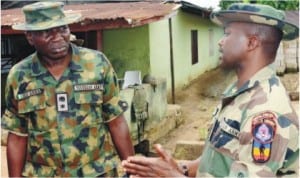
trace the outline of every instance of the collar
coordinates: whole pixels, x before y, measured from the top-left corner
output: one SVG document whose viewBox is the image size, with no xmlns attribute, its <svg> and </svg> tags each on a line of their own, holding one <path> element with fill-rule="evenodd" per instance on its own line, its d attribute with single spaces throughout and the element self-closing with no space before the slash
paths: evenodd
<svg viewBox="0 0 300 178">
<path fill-rule="evenodd" d="M 70 70 L 76 72 L 74 71 L 82 72 L 83 70 L 82 64 L 80 62 L 80 58 L 79 53 L 80 53 L 79 49 L 80 48 L 75 45 L 71 43 L 70 42 L 70 46 L 72 50 L 72 57 L 71 61 L 69 65 L 69 68 Z M 32 76 L 38 76 L 47 73 L 48 71 L 42 64 L 39 58 L 38 57 L 37 52 L 35 52 L 32 57 L 32 63 L 31 68 L 32 72 Z"/>
<path fill-rule="evenodd" d="M 236 96 L 252 88 L 253 88 L 263 81 L 270 79 L 272 77 L 276 76 L 275 68 L 274 64 L 271 64 L 263 68 L 257 72 L 244 84 L 238 90 L 237 87 L 237 81 L 229 86 L 225 91 L 223 94 L 223 98 L 235 97 Z"/>
</svg>

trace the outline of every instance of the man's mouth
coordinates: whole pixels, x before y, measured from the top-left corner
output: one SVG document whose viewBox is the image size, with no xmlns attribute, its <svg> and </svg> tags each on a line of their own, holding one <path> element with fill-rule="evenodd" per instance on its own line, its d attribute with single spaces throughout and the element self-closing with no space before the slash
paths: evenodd
<svg viewBox="0 0 300 178">
<path fill-rule="evenodd" d="M 53 49 L 55 53 L 59 53 L 64 51 L 68 48 L 64 47 L 59 47 L 61 48 L 53 48 Z"/>
</svg>

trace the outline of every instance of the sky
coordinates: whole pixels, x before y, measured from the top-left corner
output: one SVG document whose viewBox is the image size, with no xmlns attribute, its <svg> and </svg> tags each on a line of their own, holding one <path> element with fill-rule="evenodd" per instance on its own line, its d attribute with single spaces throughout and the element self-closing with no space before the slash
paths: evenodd
<svg viewBox="0 0 300 178">
<path fill-rule="evenodd" d="M 215 10 L 219 9 L 218 5 L 220 0 L 187 0 L 185 1 L 193 2 L 195 4 L 199 5 L 199 6 L 208 8 L 211 7 L 215 9 L 213 10 Z"/>
</svg>

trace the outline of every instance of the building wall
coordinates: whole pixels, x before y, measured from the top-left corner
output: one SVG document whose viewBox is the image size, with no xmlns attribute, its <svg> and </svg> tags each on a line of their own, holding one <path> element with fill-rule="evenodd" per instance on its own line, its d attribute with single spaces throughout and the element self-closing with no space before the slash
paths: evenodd
<svg viewBox="0 0 300 178">
<path fill-rule="evenodd" d="M 103 51 L 108 58 L 111 62 L 114 67 L 119 78 L 123 78 L 125 71 L 132 70 L 140 70 L 142 73 L 142 77 L 150 71 L 149 48 L 148 24 L 144 26 L 133 28 L 105 30 L 103 32 Z"/>
<path fill-rule="evenodd" d="M 162 20 L 157 22 L 149 24 L 150 50 L 150 62 L 151 72 L 150 70 L 151 75 L 156 76 L 154 77 L 165 78 L 167 81 L 167 89 L 168 91 L 171 87 L 171 78 L 170 57 L 170 46 L 168 20 Z"/>
<path fill-rule="evenodd" d="M 119 78 L 123 78 L 125 70 L 141 70 L 143 76 L 148 73 L 157 77 L 162 77 L 167 79 L 167 88 L 169 92 L 171 88 L 170 46 L 168 19 L 164 19 L 141 27 L 126 29 L 105 30 L 103 33 L 103 50 L 112 63 L 117 73 Z M 223 33 L 222 28 L 216 26 L 208 19 L 204 19 L 197 15 L 185 12 L 179 10 L 178 14 L 172 17 L 173 39 L 173 45 L 175 88 L 180 89 L 205 72 L 216 67 L 218 63 L 218 47 L 217 43 Z M 191 30 L 198 30 L 198 47 L 199 63 L 192 65 L 191 58 Z M 213 34 L 211 38 L 209 33 Z"/>
<path fill-rule="evenodd" d="M 218 42 L 223 34 L 223 29 L 211 23 L 209 19 L 204 19 L 197 15 L 189 13 L 184 12 L 180 10 L 175 18 L 172 19 L 173 27 L 173 39 L 175 64 L 175 76 L 176 86 L 181 87 L 187 85 L 189 82 L 205 72 L 218 66 Z M 191 54 L 191 30 L 198 30 L 198 63 L 192 65 Z M 210 36 L 210 30 L 212 35 Z"/>
<path fill-rule="evenodd" d="M 218 66 L 218 40 L 223 36 L 223 29 L 211 23 L 209 19 L 204 19 L 197 15 L 184 12 L 179 10 L 178 14 L 173 17 L 172 16 L 173 46 L 174 68 L 175 88 L 180 89 L 205 72 Z M 169 92 L 171 88 L 170 54 L 170 47 L 169 28 L 168 19 L 149 24 L 150 48 L 150 59 L 151 73 L 155 76 L 167 78 L 167 88 Z M 198 30 L 198 49 L 199 63 L 192 65 L 191 54 L 191 30 Z M 209 36 L 210 33 L 214 35 Z"/>
</svg>

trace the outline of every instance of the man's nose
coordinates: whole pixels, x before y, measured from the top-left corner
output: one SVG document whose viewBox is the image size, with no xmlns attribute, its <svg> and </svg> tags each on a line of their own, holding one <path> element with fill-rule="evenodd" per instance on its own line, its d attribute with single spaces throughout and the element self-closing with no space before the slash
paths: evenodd
<svg viewBox="0 0 300 178">
<path fill-rule="evenodd" d="M 223 45 L 224 41 L 224 37 L 222 37 L 218 42 L 219 47 L 221 47 Z"/>
</svg>

